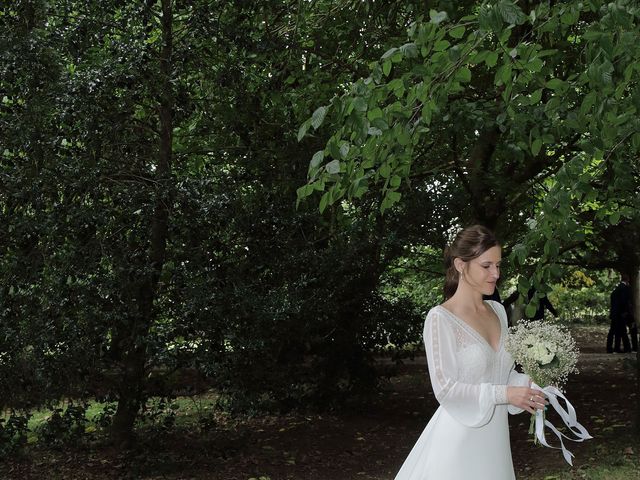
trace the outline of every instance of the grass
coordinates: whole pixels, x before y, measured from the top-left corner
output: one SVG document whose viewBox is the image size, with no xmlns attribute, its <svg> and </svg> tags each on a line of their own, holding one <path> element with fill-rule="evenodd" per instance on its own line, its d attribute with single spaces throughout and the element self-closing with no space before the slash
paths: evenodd
<svg viewBox="0 0 640 480">
<path fill-rule="evenodd" d="M 632 432 L 612 443 L 597 445 L 594 449 L 588 463 L 575 468 L 567 468 L 560 472 L 549 472 L 542 474 L 528 476 L 525 480 L 640 480 L 640 458 L 639 451 L 640 443 Z"/>
<path fill-rule="evenodd" d="M 575 480 L 579 479 L 590 480 L 636 480 L 640 479 L 640 466 L 637 462 L 632 464 L 620 466 L 597 466 L 583 467 L 570 472 L 564 472 L 557 475 L 545 475 L 542 480 Z"/>
<path fill-rule="evenodd" d="M 203 394 L 205 395 L 177 397 L 168 401 L 159 397 L 153 397 L 148 401 L 145 415 L 141 415 L 135 428 L 143 428 L 161 424 L 168 417 L 173 416 L 173 425 L 179 428 L 191 428 L 199 426 L 201 421 L 212 415 L 215 409 L 214 405 L 218 397 L 214 394 Z M 28 429 L 27 440 L 29 444 L 39 443 L 39 431 L 49 420 L 53 414 L 53 409 L 60 409 L 64 411 L 72 402 L 66 400 L 55 404 L 50 408 L 38 408 L 30 411 L 31 416 L 28 422 Z M 85 433 L 91 433 L 102 430 L 98 418 L 108 408 L 115 410 L 116 402 L 101 402 L 92 400 L 87 403 Z M 10 415 L 5 411 L 0 418 L 7 419 Z"/>
</svg>

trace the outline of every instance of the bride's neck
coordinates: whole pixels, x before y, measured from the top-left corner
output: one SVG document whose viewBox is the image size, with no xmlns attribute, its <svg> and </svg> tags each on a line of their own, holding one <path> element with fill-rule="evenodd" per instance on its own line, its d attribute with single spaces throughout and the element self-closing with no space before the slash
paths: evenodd
<svg viewBox="0 0 640 480">
<path fill-rule="evenodd" d="M 482 293 L 479 292 L 473 289 L 466 284 L 460 283 L 454 295 L 446 302 L 461 309 L 472 312 L 479 312 L 486 308 L 484 302 Z"/>
</svg>

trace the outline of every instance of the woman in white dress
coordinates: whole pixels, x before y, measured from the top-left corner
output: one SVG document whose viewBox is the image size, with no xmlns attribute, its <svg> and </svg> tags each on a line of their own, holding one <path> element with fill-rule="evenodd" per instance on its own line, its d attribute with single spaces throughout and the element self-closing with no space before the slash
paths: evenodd
<svg viewBox="0 0 640 480">
<path fill-rule="evenodd" d="M 515 480 L 509 440 L 508 413 L 534 412 L 548 404 L 542 391 L 529 388 L 531 382 L 528 377 L 515 371 L 513 359 L 503 346 L 508 327 L 506 313 L 502 305 L 493 301 L 483 301 L 483 295 L 493 295 L 500 273 L 501 249 L 493 233 L 485 227 L 475 225 L 460 231 L 445 253 L 446 276 L 445 285 L 445 303 L 429 310 L 424 327 L 424 336 L 430 379 L 439 406 L 396 476 L 395 480 Z"/>
</svg>

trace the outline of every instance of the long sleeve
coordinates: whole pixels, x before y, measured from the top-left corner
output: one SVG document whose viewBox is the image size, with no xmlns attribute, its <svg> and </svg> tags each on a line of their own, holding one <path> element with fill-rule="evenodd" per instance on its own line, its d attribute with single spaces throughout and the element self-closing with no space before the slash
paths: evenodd
<svg viewBox="0 0 640 480">
<path fill-rule="evenodd" d="M 459 422 L 469 427 L 479 427 L 488 423 L 492 416 L 496 405 L 506 403 L 506 386 L 487 383 L 472 384 L 459 381 L 456 354 L 456 341 L 454 329 L 444 316 L 436 310 L 431 310 L 428 315 L 425 323 L 424 338 L 430 377 L 433 390 L 437 400 L 447 412 Z"/>
</svg>

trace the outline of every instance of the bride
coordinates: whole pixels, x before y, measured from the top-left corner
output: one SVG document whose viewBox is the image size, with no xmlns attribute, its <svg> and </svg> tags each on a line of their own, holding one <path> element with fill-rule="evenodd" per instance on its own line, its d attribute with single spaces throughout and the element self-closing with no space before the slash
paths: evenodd
<svg viewBox="0 0 640 480">
<path fill-rule="evenodd" d="M 530 378 L 515 371 L 513 359 L 503 348 L 508 326 L 506 313 L 501 303 L 483 300 L 483 295 L 493 295 L 500 273 L 501 249 L 493 233 L 485 227 L 475 225 L 460 231 L 445 253 L 446 278 L 445 283 L 445 302 L 429 310 L 424 327 L 424 336 L 430 379 L 435 396 L 440 404 L 394 480 L 515 480 L 509 440 L 508 413 L 516 414 L 525 410 L 531 413 L 544 408 L 547 402 L 542 391 L 529 388 Z"/>
</svg>

